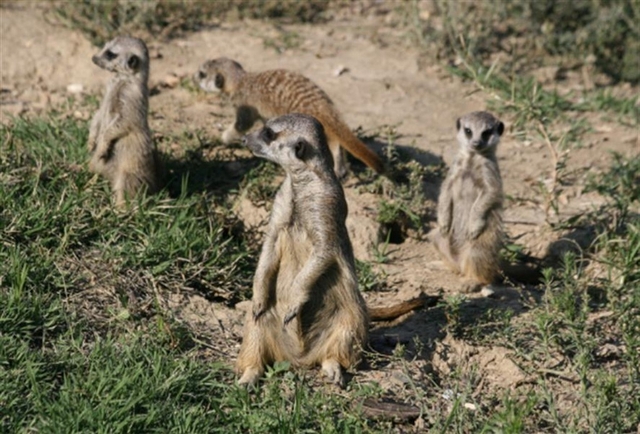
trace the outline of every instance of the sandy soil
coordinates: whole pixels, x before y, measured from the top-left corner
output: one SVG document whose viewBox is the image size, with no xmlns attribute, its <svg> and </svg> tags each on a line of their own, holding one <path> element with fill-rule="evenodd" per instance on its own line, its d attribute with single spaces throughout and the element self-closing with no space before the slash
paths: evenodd
<svg viewBox="0 0 640 434">
<path fill-rule="evenodd" d="M 215 138 L 233 118 L 232 110 L 214 96 L 193 93 L 178 84 L 176 79 L 192 75 L 204 60 L 224 55 L 236 59 L 249 71 L 283 67 L 304 73 L 329 93 L 352 128 L 361 127 L 366 131 L 377 131 L 386 126 L 394 126 L 397 133 L 397 144 L 419 150 L 423 164 L 441 161 L 450 163 L 457 148 L 454 138 L 455 118 L 469 111 L 485 109 L 485 96 L 474 92 L 474 86 L 450 77 L 435 62 L 404 42 L 401 32 L 385 27 L 385 16 L 355 16 L 316 26 L 287 25 L 286 30 L 298 34 L 300 45 L 280 52 L 265 46 L 265 39 L 279 37 L 280 31 L 271 25 L 255 21 L 224 23 L 170 42 L 149 42 L 152 55 L 151 86 L 157 90 L 150 100 L 150 125 L 156 133 L 164 134 L 196 128 Z M 64 101 L 81 86 L 81 93 L 100 95 L 109 75 L 92 64 L 90 58 L 97 50 L 80 33 L 55 24 L 42 10 L 17 7 L 0 9 L 2 123 L 8 121 L 8 114 L 38 113 Z M 379 369 L 367 369 L 357 375 L 358 381 L 377 380 L 383 387 L 402 392 L 410 381 L 428 384 L 426 376 L 445 376 L 455 367 L 465 369 L 475 365 L 484 376 L 482 387 L 497 388 L 518 387 L 525 374 L 509 359 L 506 347 L 476 348 L 447 334 L 443 328 L 446 321 L 440 307 L 415 313 L 373 330 L 372 348 L 388 355 L 399 342 L 413 348 L 414 336 L 427 345 L 420 356 L 405 363 L 389 362 Z M 551 232 L 545 224 L 545 217 L 535 185 L 551 178 L 551 159 L 545 144 L 539 141 L 519 141 L 508 127 L 498 152 L 506 193 L 511 198 L 506 205 L 506 230 L 535 255 L 544 255 L 561 234 Z M 378 267 L 387 275 L 388 291 L 364 294 L 371 304 L 382 304 L 417 296 L 420 292 L 452 294 L 460 290 L 460 280 L 443 267 L 433 247 L 424 240 L 408 238 L 401 244 L 389 246 L 389 262 Z M 590 210 L 600 199 L 594 195 L 581 193 L 587 175 L 607 167 L 611 161 L 610 150 L 629 155 L 639 152 L 638 131 L 594 117 L 594 130 L 586 135 L 583 148 L 572 150 L 567 164 L 572 184 L 564 186 L 560 201 L 563 217 Z M 179 317 L 229 338 L 225 354 L 234 359 L 238 346 L 245 301 L 234 309 L 208 302 L 203 298 L 175 294 L 167 301 Z M 375 220 L 378 197 L 359 193 L 352 178 L 344 182 L 350 209 L 349 225 L 357 257 L 368 260 L 378 239 L 378 225 Z M 534 288 L 503 288 L 493 299 L 471 296 L 468 306 L 472 315 L 481 315 L 487 308 L 510 306 L 517 313 L 527 314 L 523 300 L 531 299 Z M 257 225 L 268 214 L 263 210 L 257 215 L 249 204 L 239 204 L 239 215 Z M 425 185 L 430 197 L 429 206 L 433 206 L 438 186 Z M 86 120 L 92 114 L 78 113 Z"/>
</svg>

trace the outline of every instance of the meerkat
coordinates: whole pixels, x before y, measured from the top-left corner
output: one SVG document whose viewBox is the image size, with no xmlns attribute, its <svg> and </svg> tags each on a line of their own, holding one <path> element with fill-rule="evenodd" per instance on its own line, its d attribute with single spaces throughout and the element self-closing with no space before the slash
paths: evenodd
<svg viewBox="0 0 640 434">
<path fill-rule="evenodd" d="M 219 58 L 203 63 L 194 77 L 200 88 L 209 92 L 221 93 L 229 97 L 236 109 L 236 120 L 223 132 L 222 141 L 226 144 L 236 141 L 258 121 L 295 112 L 311 115 L 322 123 L 334 161 L 334 169 L 339 178 L 346 176 L 347 168 L 341 146 L 379 174 L 385 173 L 385 166 L 380 157 L 357 138 L 345 123 L 332 101 L 324 91 L 308 78 L 298 73 L 280 69 L 256 73 L 246 72 L 240 64 L 228 58 Z"/>
<path fill-rule="evenodd" d="M 262 129 L 245 137 L 242 142 L 256 155 L 280 165 L 285 169 L 286 177 L 276 195 L 268 227 L 253 282 L 252 308 L 247 314 L 243 340 L 237 363 L 240 384 L 252 385 L 257 382 L 269 363 L 286 360 L 297 366 L 320 365 L 331 382 L 344 386 L 343 370 L 357 366 L 368 335 L 369 311 L 359 290 L 352 247 L 346 227 L 347 205 L 342 187 L 333 169 L 333 161 L 321 122 L 306 114 L 291 114 L 268 120 Z M 401 315 L 424 304 L 414 299 L 397 307 L 370 309 L 371 313 L 383 319 Z"/>
<path fill-rule="evenodd" d="M 460 147 L 458 154 L 442 186 L 438 203 L 437 214 L 438 228 L 432 231 L 430 238 L 443 257 L 447 265 L 464 276 L 463 292 L 472 292 L 494 282 L 500 271 L 499 253 L 503 240 L 502 213 L 503 199 L 503 190 L 501 177 L 496 157 L 496 149 L 504 130 L 504 124 L 488 112 L 479 111 L 467 114 L 456 120 L 457 136 Z"/>
<path fill-rule="evenodd" d="M 147 47 L 143 41 L 137 38 L 120 36 L 106 43 L 100 52 L 92 57 L 93 63 L 100 67 L 115 74 L 108 83 L 105 95 L 91 122 L 88 141 L 90 155 L 89 168 L 92 172 L 105 176 L 110 182 L 116 205 L 121 207 L 132 195 L 145 188 L 148 193 L 154 193 L 158 188 L 157 162 L 147 118 L 148 112 L 148 92 L 149 58 Z"/>
</svg>

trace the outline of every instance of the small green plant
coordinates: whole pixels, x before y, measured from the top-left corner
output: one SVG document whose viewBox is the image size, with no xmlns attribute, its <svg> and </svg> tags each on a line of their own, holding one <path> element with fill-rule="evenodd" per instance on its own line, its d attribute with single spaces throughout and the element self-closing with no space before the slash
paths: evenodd
<svg viewBox="0 0 640 434">
<path fill-rule="evenodd" d="M 263 42 L 265 48 L 270 48 L 274 50 L 279 53 L 282 53 L 288 50 L 295 49 L 299 47 L 303 41 L 300 35 L 293 31 L 288 31 L 278 28 L 279 32 L 277 38 L 265 38 Z"/>
<path fill-rule="evenodd" d="M 379 272 L 375 270 L 373 266 L 370 262 L 362 261 L 356 259 L 356 270 L 358 278 L 359 288 L 363 291 L 368 291 L 377 290 L 381 288 L 384 284 L 384 276 Z"/>
<path fill-rule="evenodd" d="M 618 228 L 626 223 L 628 218 L 631 206 L 635 203 L 640 201 L 640 156 L 638 155 L 628 159 L 617 153 L 613 153 L 613 163 L 609 171 L 599 176 L 592 176 L 588 181 L 585 191 L 595 191 L 612 201 L 615 210 L 613 227 Z"/>
<path fill-rule="evenodd" d="M 443 305 L 444 312 L 446 319 L 446 327 L 454 336 L 458 336 L 462 330 L 461 308 L 466 299 L 465 295 L 459 294 L 443 297 L 442 307 Z"/>
</svg>

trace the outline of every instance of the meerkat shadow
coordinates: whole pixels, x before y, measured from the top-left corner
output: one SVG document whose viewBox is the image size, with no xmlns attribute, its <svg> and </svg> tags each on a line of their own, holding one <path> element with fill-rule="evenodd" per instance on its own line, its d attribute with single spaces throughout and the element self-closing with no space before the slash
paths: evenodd
<svg viewBox="0 0 640 434">
<path fill-rule="evenodd" d="M 452 335 L 455 340 L 467 341 L 475 336 L 499 332 L 506 322 L 527 311 L 530 304 L 542 303 L 543 291 L 533 290 L 529 287 L 517 288 L 507 285 L 497 285 L 493 296 L 489 297 L 475 296 L 464 297 L 458 302 L 453 302 L 441 297 L 436 305 L 417 310 L 389 323 L 376 323 L 370 328 L 369 345 L 365 360 L 360 369 L 367 370 L 381 369 L 389 364 L 395 359 L 399 358 L 409 361 L 420 359 L 427 362 L 426 368 L 429 372 L 437 350 L 436 343 L 444 340 L 447 335 Z M 437 382 L 437 374 L 433 371 L 434 379 Z"/>
<path fill-rule="evenodd" d="M 208 192 L 219 195 L 223 195 L 231 191 L 238 190 L 246 173 L 260 164 L 259 160 L 250 156 L 240 157 L 236 155 L 229 157 L 218 155 L 211 157 L 205 157 L 203 146 L 194 150 L 187 150 L 184 156 L 178 158 L 166 153 L 159 153 L 160 163 L 163 175 L 163 184 L 170 197 L 175 198 Z"/>
</svg>

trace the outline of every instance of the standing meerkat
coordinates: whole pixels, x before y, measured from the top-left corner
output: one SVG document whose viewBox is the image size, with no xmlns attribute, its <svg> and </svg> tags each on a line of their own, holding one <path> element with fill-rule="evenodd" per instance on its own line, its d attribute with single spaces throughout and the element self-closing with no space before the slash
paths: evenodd
<svg viewBox="0 0 640 434">
<path fill-rule="evenodd" d="M 222 141 L 227 144 L 239 139 L 243 133 L 249 130 L 258 119 L 263 121 L 270 118 L 296 112 L 311 115 L 322 123 L 334 161 L 334 170 L 340 179 L 346 174 L 347 168 L 341 146 L 379 174 L 386 172 L 384 164 L 378 155 L 357 138 L 345 123 L 332 101 L 325 92 L 309 79 L 298 73 L 280 69 L 254 73 L 246 72 L 239 63 L 227 58 L 218 58 L 202 64 L 194 78 L 202 90 L 228 95 L 236 109 L 236 121 L 223 132 Z"/>
<path fill-rule="evenodd" d="M 494 282 L 500 271 L 499 253 L 503 239 L 502 215 L 503 195 L 502 181 L 495 153 L 501 136 L 504 131 L 504 124 L 489 113 L 479 111 L 467 114 L 457 120 L 457 134 L 460 150 L 442 186 L 439 199 L 437 216 L 438 228 L 431 232 L 430 238 L 451 268 L 463 275 L 466 279 L 463 288 L 465 292 L 473 292 L 488 284 Z"/>
<path fill-rule="evenodd" d="M 93 172 L 104 176 L 109 179 L 117 206 L 123 206 L 127 199 L 145 188 L 149 194 L 158 190 L 156 157 L 147 120 L 148 110 L 148 91 L 149 59 L 147 47 L 143 41 L 136 38 L 119 36 L 108 42 L 99 53 L 91 57 L 94 64 L 115 74 L 108 83 L 105 95 L 98 110 L 93 117 L 90 127 L 88 143 L 90 154 L 89 169 Z"/>
<path fill-rule="evenodd" d="M 241 384 L 253 385 L 264 372 L 265 366 L 274 362 L 286 360 L 297 366 L 312 366 L 320 364 L 331 382 L 344 385 L 342 369 L 356 367 L 368 335 L 369 314 L 380 319 L 391 319 L 423 305 L 424 301 L 418 298 L 389 308 L 368 309 L 358 288 L 353 251 L 346 227 L 347 207 L 343 190 L 333 169 L 333 163 L 322 125 L 313 117 L 302 114 L 290 114 L 267 121 L 263 129 L 246 136 L 243 142 L 256 155 L 281 165 L 285 169 L 286 177 L 275 198 L 269 223 L 253 283 L 252 310 L 247 314 L 243 340 L 237 363 Z"/>
</svg>

